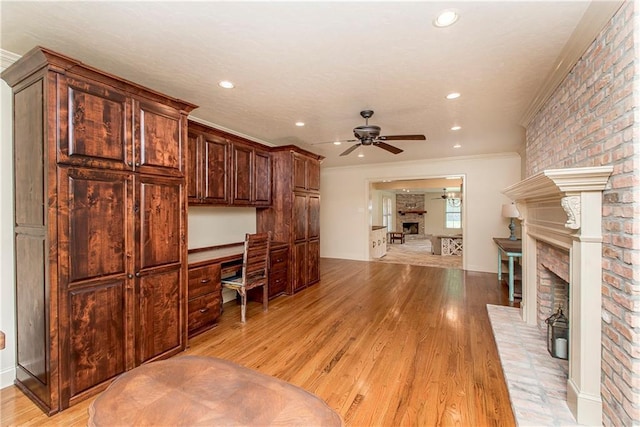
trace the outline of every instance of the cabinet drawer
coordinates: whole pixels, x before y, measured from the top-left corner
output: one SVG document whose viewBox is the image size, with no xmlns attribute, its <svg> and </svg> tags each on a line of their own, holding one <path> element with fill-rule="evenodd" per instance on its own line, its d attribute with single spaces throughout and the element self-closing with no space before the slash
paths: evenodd
<svg viewBox="0 0 640 427">
<path fill-rule="evenodd" d="M 274 271 L 270 274 L 269 289 L 269 293 L 270 297 L 278 295 L 286 291 L 287 283 L 287 270 L 286 268 L 283 270 Z"/>
<path fill-rule="evenodd" d="M 188 328 L 189 332 L 196 330 L 208 325 L 213 325 L 213 324 L 220 314 L 220 307 L 221 297 L 219 292 L 213 292 L 188 301 Z"/>
<path fill-rule="evenodd" d="M 220 288 L 220 264 L 211 264 L 202 267 L 190 268 L 188 274 L 188 298 L 192 299 L 208 293 L 213 292 Z"/>
<path fill-rule="evenodd" d="M 270 257 L 270 263 L 271 263 L 270 267 L 271 271 L 283 270 L 287 268 L 288 260 L 288 249 L 284 248 L 271 252 Z"/>
</svg>

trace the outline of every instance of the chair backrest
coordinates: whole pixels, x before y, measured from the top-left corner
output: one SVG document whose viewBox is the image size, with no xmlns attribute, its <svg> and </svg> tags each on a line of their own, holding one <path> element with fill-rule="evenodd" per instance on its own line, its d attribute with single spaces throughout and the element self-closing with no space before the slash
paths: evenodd
<svg viewBox="0 0 640 427">
<path fill-rule="evenodd" d="M 246 234 L 245 238 L 243 262 L 243 269 L 242 274 L 245 287 L 252 287 L 249 285 L 259 285 L 266 282 L 268 278 L 269 257 L 271 238 L 271 232 L 266 233 Z"/>
</svg>

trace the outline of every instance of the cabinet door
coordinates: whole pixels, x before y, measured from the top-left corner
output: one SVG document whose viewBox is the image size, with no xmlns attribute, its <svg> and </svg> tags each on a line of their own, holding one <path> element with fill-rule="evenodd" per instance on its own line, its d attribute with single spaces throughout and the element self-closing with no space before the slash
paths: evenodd
<svg viewBox="0 0 640 427">
<path fill-rule="evenodd" d="M 204 158 L 202 163 L 204 168 L 203 198 L 205 203 L 218 204 L 227 204 L 230 202 L 229 197 L 229 172 L 230 158 L 229 154 L 230 144 L 229 140 L 212 135 L 205 135 L 203 142 L 203 151 Z"/>
<path fill-rule="evenodd" d="M 200 203 L 201 199 L 202 174 L 199 147 L 200 149 L 200 135 L 189 131 L 187 141 L 187 165 L 186 184 L 188 201 L 191 203 Z"/>
<path fill-rule="evenodd" d="M 137 185 L 136 202 L 137 217 L 136 222 L 136 275 L 138 279 L 136 310 L 136 362 L 141 363 L 157 356 L 170 354 L 184 349 L 185 339 L 183 331 L 184 323 L 184 305 L 186 289 L 186 281 L 185 272 L 182 267 L 186 251 L 184 236 L 185 205 L 182 190 L 182 180 L 147 176 L 141 176 Z"/>
<path fill-rule="evenodd" d="M 320 191 L 320 161 L 313 159 L 307 159 L 307 184 L 308 190 L 315 191 Z"/>
<path fill-rule="evenodd" d="M 307 208 L 308 228 L 307 237 L 310 239 L 316 239 L 320 237 L 320 197 L 315 195 L 310 195 L 307 199 Z"/>
<path fill-rule="evenodd" d="M 61 387 L 61 399 L 65 408 L 73 397 L 133 367 L 131 340 L 132 326 L 130 317 L 132 298 L 132 280 L 129 276 L 133 270 L 132 209 L 133 203 L 131 174 L 124 172 L 110 172 L 98 170 L 69 168 L 58 168 L 59 190 L 58 231 L 59 245 L 58 259 L 60 292 L 60 326 L 61 360 L 67 362 L 61 364 L 62 378 L 69 378 Z"/>
<path fill-rule="evenodd" d="M 293 153 L 293 180 L 294 190 L 307 190 L 307 166 L 306 157 L 296 153 Z"/>
<path fill-rule="evenodd" d="M 233 184 L 232 188 L 233 196 L 232 204 L 237 205 L 250 205 L 252 201 L 253 169 L 253 148 L 239 144 L 233 144 Z"/>
<path fill-rule="evenodd" d="M 148 101 L 142 102 L 134 101 L 134 131 L 135 167 L 140 173 L 180 177 L 184 175 L 185 161 L 183 148 L 182 133 L 184 117 L 176 110 L 161 104 Z"/>
<path fill-rule="evenodd" d="M 137 317 L 136 328 L 136 362 L 140 364 L 155 358 L 176 353 L 185 348 L 185 338 L 183 334 L 183 322 L 181 313 L 183 312 L 181 282 L 183 271 L 179 265 L 168 269 L 156 270 L 140 274 L 138 281 Z"/>
<path fill-rule="evenodd" d="M 320 245 L 318 239 L 309 240 L 307 247 L 307 271 L 306 284 L 309 285 L 317 282 L 320 278 L 320 270 L 319 266 L 320 254 Z"/>
<path fill-rule="evenodd" d="M 267 151 L 255 150 L 254 167 L 255 169 L 253 182 L 254 190 L 254 204 L 257 206 L 267 206 L 271 205 L 272 185 L 272 179 L 271 156 Z"/>
<path fill-rule="evenodd" d="M 57 161 L 64 164 L 122 170 L 133 168 L 131 129 L 131 99 L 110 87 L 86 80 L 64 76 L 59 78 L 58 83 L 59 104 L 57 109 L 59 128 Z"/>
<path fill-rule="evenodd" d="M 295 242 L 307 239 L 308 214 L 307 208 L 308 210 L 307 196 L 304 194 L 294 193 L 293 202 L 293 237 Z"/>
<path fill-rule="evenodd" d="M 307 262 L 308 249 L 306 240 L 301 242 L 295 242 L 293 249 L 293 257 L 291 281 L 291 293 L 294 293 L 306 287 L 307 283 L 307 273 L 308 269 L 307 265 L 308 261 Z"/>
</svg>

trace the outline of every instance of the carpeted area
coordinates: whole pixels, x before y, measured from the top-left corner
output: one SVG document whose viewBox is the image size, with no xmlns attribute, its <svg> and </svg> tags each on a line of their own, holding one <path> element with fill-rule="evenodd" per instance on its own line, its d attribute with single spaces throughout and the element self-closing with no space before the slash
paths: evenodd
<svg viewBox="0 0 640 427">
<path fill-rule="evenodd" d="M 546 335 L 536 326 L 527 325 L 520 317 L 519 308 L 493 305 L 488 304 L 487 308 L 507 385 L 516 422 L 520 426 L 576 426 L 577 424 L 567 405 L 566 397 L 568 361 L 552 358 L 546 349 Z"/>
<path fill-rule="evenodd" d="M 389 263 L 439 267 L 442 268 L 451 268 L 462 269 L 462 256 L 453 256 L 431 255 L 431 241 L 428 239 L 407 239 L 404 244 L 397 243 L 391 244 L 387 244 L 387 254 L 383 257 L 375 260 L 377 261 Z"/>
</svg>

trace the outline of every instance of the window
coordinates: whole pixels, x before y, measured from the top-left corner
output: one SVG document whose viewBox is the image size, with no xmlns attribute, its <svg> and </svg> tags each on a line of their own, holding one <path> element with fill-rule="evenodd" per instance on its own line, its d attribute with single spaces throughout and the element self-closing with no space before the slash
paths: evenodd
<svg viewBox="0 0 640 427">
<path fill-rule="evenodd" d="M 382 202 L 382 221 L 383 221 L 382 225 L 386 227 L 388 231 L 393 231 L 392 222 L 392 200 L 390 197 L 384 196 Z"/>
<path fill-rule="evenodd" d="M 461 200 L 458 198 L 450 198 L 446 200 L 445 207 L 445 228 L 456 229 L 461 229 Z"/>
</svg>

